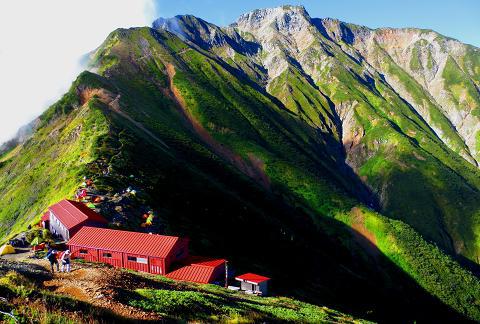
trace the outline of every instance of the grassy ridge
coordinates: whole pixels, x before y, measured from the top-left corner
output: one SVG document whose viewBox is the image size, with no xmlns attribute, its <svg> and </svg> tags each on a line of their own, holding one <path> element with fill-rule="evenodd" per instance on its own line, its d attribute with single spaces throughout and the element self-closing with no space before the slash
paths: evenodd
<svg viewBox="0 0 480 324">
<path fill-rule="evenodd" d="M 2 197 L 0 201 L 0 236 L 4 237 L 25 228 L 29 224 L 38 222 L 42 212 L 50 205 L 64 198 L 72 195 L 86 171 L 86 165 L 99 157 L 97 149 L 101 141 L 109 132 L 109 126 L 106 119 L 101 110 L 93 105 L 79 106 L 76 91 L 77 84 L 86 83 L 93 87 L 98 86 L 85 78 L 85 73 L 74 84 L 69 92 L 57 103 L 50 108 L 41 118 L 43 124 L 32 138 L 28 141 L 12 156 L 3 162 L 0 168 L 0 193 Z"/>
</svg>

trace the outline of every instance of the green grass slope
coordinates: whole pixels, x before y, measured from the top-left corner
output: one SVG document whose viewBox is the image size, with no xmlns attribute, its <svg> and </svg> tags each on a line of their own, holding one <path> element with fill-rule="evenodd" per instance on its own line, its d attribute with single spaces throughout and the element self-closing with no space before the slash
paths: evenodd
<svg viewBox="0 0 480 324">
<path fill-rule="evenodd" d="M 217 286 L 210 285 L 202 286 L 178 283 L 168 280 L 162 280 L 163 289 L 137 289 L 128 304 L 150 311 L 155 311 L 169 319 L 178 320 L 203 321 L 230 321 L 252 323 L 263 321 L 270 322 L 327 323 L 331 322 L 348 323 L 363 323 L 368 321 L 360 320 L 326 307 L 321 307 L 285 297 L 256 297 L 230 291 Z"/>
<path fill-rule="evenodd" d="M 0 168 L 0 231 L 1 237 L 16 233 L 27 226 L 38 222 L 40 214 L 49 206 L 57 201 L 66 197 L 70 197 L 78 186 L 86 170 L 86 165 L 98 158 L 98 149 L 102 144 L 102 139 L 109 133 L 109 125 L 105 117 L 94 104 L 81 106 L 77 91 L 85 82 L 91 84 L 93 80 L 88 80 L 88 74 L 81 74 L 73 84 L 71 89 L 62 99 L 43 114 L 41 118 L 42 125 L 32 138 L 4 158 Z"/>
</svg>

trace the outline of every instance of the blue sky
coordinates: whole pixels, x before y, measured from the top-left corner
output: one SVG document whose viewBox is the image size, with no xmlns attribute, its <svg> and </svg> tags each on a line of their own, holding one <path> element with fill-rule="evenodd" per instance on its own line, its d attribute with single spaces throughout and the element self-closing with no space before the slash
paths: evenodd
<svg viewBox="0 0 480 324">
<path fill-rule="evenodd" d="M 242 13 L 259 8 L 272 7 L 287 4 L 303 4 L 312 17 L 328 17 L 337 18 L 344 21 L 364 25 L 372 28 L 381 27 L 415 27 L 431 29 L 470 44 L 480 47 L 480 0 L 333 0 L 289 1 L 265 0 L 261 1 L 245 0 L 238 1 L 226 0 L 221 1 L 211 0 L 155 0 L 157 16 L 169 17 L 181 14 L 192 14 L 218 25 L 227 25 L 235 20 Z"/>
<path fill-rule="evenodd" d="M 13 136 L 19 127 L 29 122 L 43 112 L 48 105 L 58 100 L 78 74 L 84 69 L 79 63 L 80 58 L 100 45 L 110 32 L 119 27 L 144 26 L 151 23 L 152 18 L 147 16 L 148 11 L 153 11 L 152 0 L 84 0 L 78 1 L 68 0 L 50 0 L 46 1 L 32 0 L 0 0 L 0 140 L 0 144 Z"/>
</svg>

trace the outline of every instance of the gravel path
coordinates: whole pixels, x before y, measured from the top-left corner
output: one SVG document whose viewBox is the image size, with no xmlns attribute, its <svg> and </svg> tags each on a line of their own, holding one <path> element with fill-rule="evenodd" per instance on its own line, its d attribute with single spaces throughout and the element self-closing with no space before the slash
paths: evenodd
<svg viewBox="0 0 480 324">
<path fill-rule="evenodd" d="M 158 321 L 162 319 L 157 313 L 148 312 L 129 306 L 127 301 L 131 298 L 132 290 L 138 288 L 155 286 L 155 282 L 151 280 L 100 264 L 85 264 L 73 262 L 72 267 L 72 272 L 68 273 L 60 273 L 56 272 L 52 275 L 48 270 L 50 265 L 47 260 L 41 259 L 27 259 L 23 262 L 19 262 L 0 259 L 0 276 L 13 270 L 35 280 L 46 289 L 56 293 L 69 296 L 96 306 L 108 309 L 126 319 L 137 321 Z"/>
</svg>

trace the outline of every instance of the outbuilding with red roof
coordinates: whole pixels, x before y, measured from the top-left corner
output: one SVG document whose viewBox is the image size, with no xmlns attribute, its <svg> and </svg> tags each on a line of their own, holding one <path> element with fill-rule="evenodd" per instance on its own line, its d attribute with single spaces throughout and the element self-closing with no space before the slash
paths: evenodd
<svg viewBox="0 0 480 324">
<path fill-rule="evenodd" d="M 177 280 L 193 282 L 206 284 L 215 282 L 222 279 L 225 275 L 225 259 L 218 259 L 205 257 L 193 256 L 186 259 L 181 263 L 184 265 L 166 274 L 166 277 Z"/>
<path fill-rule="evenodd" d="M 48 222 L 49 230 L 55 235 L 59 236 L 64 240 L 68 240 L 79 230 L 84 226 L 105 226 L 108 222 L 100 215 L 86 206 L 82 203 L 65 199 L 51 206 L 42 218 L 42 222 L 47 223 L 47 214 L 48 216 Z"/>
<path fill-rule="evenodd" d="M 235 280 L 240 281 L 240 290 L 250 293 L 257 294 L 266 295 L 268 290 L 267 289 L 267 284 L 270 279 L 271 278 L 260 275 L 252 273 L 248 273 L 235 277 Z"/>
<path fill-rule="evenodd" d="M 155 274 L 165 275 L 169 270 L 171 265 L 188 257 L 188 239 L 171 236 L 126 231 L 84 226 L 73 236 L 67 244 L 74 257 L 83 259 L 93 262 L 100 262 L 110 264 L 116 267 L 120 267 Z"/>
</svg>

